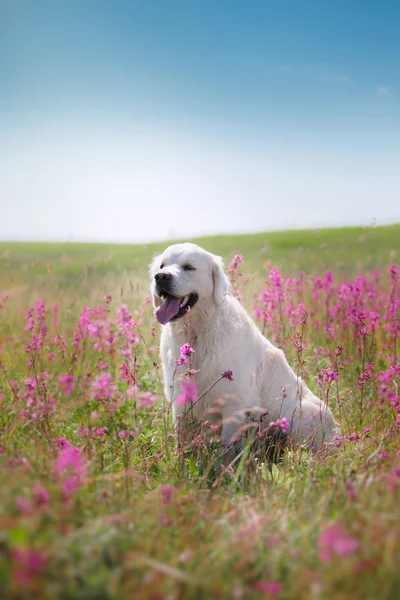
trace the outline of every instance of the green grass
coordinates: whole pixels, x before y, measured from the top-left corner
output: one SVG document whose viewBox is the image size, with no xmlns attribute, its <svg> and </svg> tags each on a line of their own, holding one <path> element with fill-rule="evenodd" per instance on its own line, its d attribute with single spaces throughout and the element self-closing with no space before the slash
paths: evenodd
<svg viewBox="0 0 400 600">
<path fill-rule="evenodd" d="M 341 348 L 338 386 L 324 387 L 321 393 L 334 409 L 339 399 L 343 435 L 358 434 L 315 457 L 299 450 L 285 452 L 280 462 L 245 454 L 235 467 L 227 468 L 224 453 L 217 440 L 197 444 L 185 453 L 177 450 L 169 412 L 164 403 L 158 348 L 159 331 L 145 298 L 148 291 L 147 263 L 167 244 L 135 245 L 0 243 L 0 490 L 0 599 L 7 599 L 208 600 L 277 598 L 306 600 L 397 599 L 400 582 L 400 434 L 396 427 L 396 409 L 388 400 L 388 393 L 398 394 L 399 380 L 393 372 L 383 392 L 380 376 L 400 360 L 398 342 L 388 333 L 388 306 L 397 299 L 388 279 L 388 265 L 398 260 L 400 248 L 400 224 L 388 227 L 284 232 L 208 238 L 193 240 L 229 261 L 234 252 L 244 256 L 244 274 L 237 279 L 248 311 L 267 284 L 270 266 L 279 267 L 284 275 L 296 276 L 300 270 L 306 273 L 300 298 L 289 292 L 284 301 L 292 309 L 300 300 L 311 313 L 303 334 L 303 369 L 310 387 L 318 392 L 318 373 L 334 364 L 338 344 Z M 379 327 L 363 341 L 340 311 L 333 321 L 327 309 L 340 301 L 335 286 L 330 297 L 313 297 L 312 276 L 333 268 L 338 279 L 380 271 L 380 281 L 368 277 L 368 291 L 361 294 L 365 307 L 381 314 Z M 85 468 L 74 492 L 66 493 L 64 486 L 69 473 L 57 473 L 57 450 L 52 440 L 61 436 L 80 449 Z M 110 343 L 96 347 L 93 336 L 73 345 L 82 306 L 103 307 L 106 293 L 114 298 L 96 322 Z M 38 299 L 45 301 L 47 333 L 42 349 L 25 351 L 30 339 L 25 313 Z M 299 325 L 280 324 L 279 313 L 272 311 L 273 320 L 259 324 L 272 341 L 278 335 L 292 364 L 296 365 L 295 334 L 302 332 Z M 117 333 L 116 310 L 124 302 L 137 322 L 138 343 L 130 360 L 120 356 L 126 339 Z M 117 388 L 118 403 L 112 408 L 92 397 L 93 381 L 101 371 L 101 359 Z M 341 545 L 324 561 L 321 552 L 321 537 L 331 525 L 341 526 Z M 121 362 L 127 362 L 142 387 L 131 395 L 118 374 Z M 39 383 L 40 393 L 31 404 L 25 383 L 28 376 Z M 158 398 L 152 408 L 142 408 L 138 402 L 141 393 L 150 392 Z M 69 395 L 59 383 L 59 377 L 68 373 L 74 377 L 74 389 Z M 361 371 L 373 362 L 373 376 L 361 389 L 358 382 Z M 103 441 L 85 433 L 84 428 L 108 427 Z M 50 498 L 38 502 L 37 484 L 44 486 Z M 134 432 L 129 438 L 118 438 L 121 429 Z M 329 323 L 337 338 L 330 338 L 324 327 Z M 357 545 L 346 553 L 345 542 Z"/>
<path fill-rule="evenodd" d="M 363 270 L 379 269 L 398 256 L 400 248 L 400 224 L 381 227 L 353 227 L 337 229 L 303 230 L 196 238 L 191 241 L 228 260 L 233 252 L 246 256 L 246 271 L 259 273 L 263 271 L 263 263 L 268 260 L 291 275 L 301 270 L 316 272 L 333 268 L 350 275 Z M 21 280 L 53 272 L 62 280 L 72 277 L 82 277 L 95 273 L 100 275 L 130 272 L 138 276 L 145 276 L 148 265 L 155 254 L 164 250 L 167 242 L 143 245 L 110 244 L 9 242 L 0 242 L 1 273 Z"/>
</svg>

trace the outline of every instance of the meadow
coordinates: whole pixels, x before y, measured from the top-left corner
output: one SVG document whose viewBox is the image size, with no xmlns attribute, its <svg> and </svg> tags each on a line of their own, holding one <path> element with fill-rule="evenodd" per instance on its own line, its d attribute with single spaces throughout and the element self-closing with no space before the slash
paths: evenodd
<svg viewBox="0 0 400 600">
<path fill-rule="evenodd" d="M 208 600 L 213 599 L 397 599 L 400 587 L 400 313 L 400 225 L 378 227 L 278 232 L 252 235 L 224 236 L 194 240 L 207 249 L 223 256 L 232 281 L 232 293 L 237 295 L 267 337 L 284 350 L 294 369 L 305 378 L 310 388 L 330 405 L 342 427 L 333 444 L 313 455 L 299 448 L 276 455 L 254 451 L 249 443 L 230 465 L 214 431 L 205 423 L 191 446 L 178 449 L 168 405 L 164 402 L 158 349 L 159 331 L 149 296 L 148 265 L 155 253 L 165 248 L 166 244 L 143 245 L 0 243 L 0 599 Z"/>
</svg>

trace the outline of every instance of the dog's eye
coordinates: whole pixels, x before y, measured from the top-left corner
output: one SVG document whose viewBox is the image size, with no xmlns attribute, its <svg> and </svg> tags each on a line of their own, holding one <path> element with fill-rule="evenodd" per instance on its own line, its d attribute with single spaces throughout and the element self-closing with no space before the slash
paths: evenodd
<svg viewBox="0 0 400 600">
<path fill-rule="evenodd" d="M 166 264 L 162 263 L 161 262 L 160 269 L 163 269 L 165 265 Z"/>
<path fill-rule="evenodd" d="M 193 266 L 189 264 L 186 264 L 182 266 L 182 269 L 186 271 L 191 271 L 196 270 Z"/>
</svg>

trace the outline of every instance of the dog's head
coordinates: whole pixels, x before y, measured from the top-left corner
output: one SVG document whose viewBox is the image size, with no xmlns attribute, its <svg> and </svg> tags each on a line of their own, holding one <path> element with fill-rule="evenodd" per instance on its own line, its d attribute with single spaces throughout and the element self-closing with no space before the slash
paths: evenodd
<svg viewBox="0 0 400 600">
<path fill-rule="evenodd" d="M 189 310 L 194 311 L 202 307 L 204 309 L 212 303 L 221 305 L 229 286 L 228 279 L 224 272 L 222 259 L 193 244 L 186 243 L 173 245 L 166 249 L 163 254 L 155 258 L 150 268 L 151 284 L 151 289 L 156 318 L 162 324 L 175 321 L 184 316 Z"/>
</svg>

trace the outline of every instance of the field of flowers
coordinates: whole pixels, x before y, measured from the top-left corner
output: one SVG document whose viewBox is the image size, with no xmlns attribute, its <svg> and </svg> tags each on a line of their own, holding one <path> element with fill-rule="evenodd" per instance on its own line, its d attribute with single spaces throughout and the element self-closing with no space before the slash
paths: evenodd
<svg viewBox="0 0 400 600">
<path fill-rule="evenodd" d="M 224 254 L 234 293 L 251 313 L 266 336 L 285 351 L 293 367 L 331 407 L 342 428 L 334 444 L 314 456 L 300 450 L 286 451 L 278 458 L 252 453 L 249 445 L 231 466 L 206 422 L 191 447 L 177 448 L 170 412 L 163 399 L 158 345 L 160 329 L 153 316 L 146 276 L 147 257 L 121 283 L 117 275 L 101 271 L 83 278 L 72 270 L 55 276 L 53 262 L 70 267 L 73 259 L 54 256 L 45 271 L 32 275 L 24 262 L 0 266 L 0 582 L 0 599 L 125 599 L 146 600 L 295 598 L 314 599 L 398 599 L 400 578 L 400 273 L 395 259 L 400 249 L 400 241 L 392 245 L 385 267 L 367 246 L 357 263 L 358 275 L 342 256 L 340 267 L 321 271 L 317 256 L 306 271 L 289 272 L 265 256 L 254 269 L 255 257 L 248 261 L 238 241 L 233 239 Z M 90 271 L 90 248 L 80 267 Z"/>
</svg>

